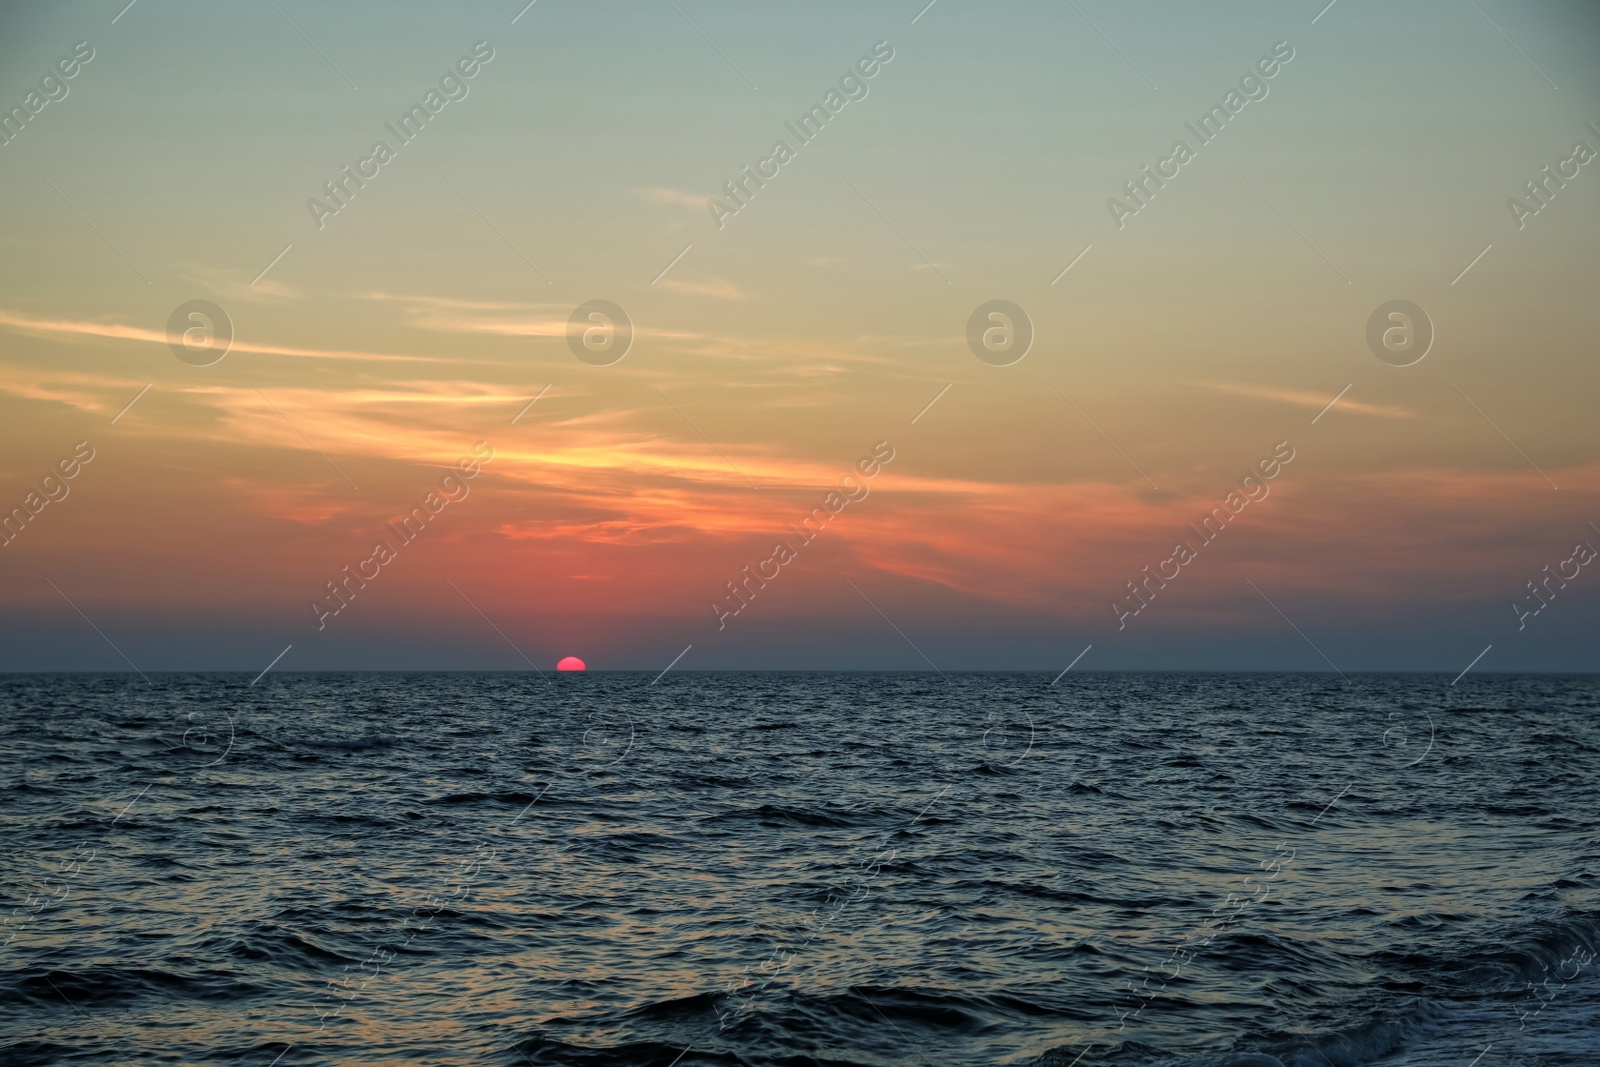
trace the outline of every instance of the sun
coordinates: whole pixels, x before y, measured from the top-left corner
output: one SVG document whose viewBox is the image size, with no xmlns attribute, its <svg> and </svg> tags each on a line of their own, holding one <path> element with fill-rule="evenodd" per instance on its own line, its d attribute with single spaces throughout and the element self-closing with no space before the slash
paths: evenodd
<svg viewBox="0 0 1600 1067">
<path fill-rule="evenodd" d="M 561 659 L 558 663 L 556 669 L 559 671 L 586 671 L 586 663 L 581 659 L 574 656 L 568 656 Z"/>
</svg>

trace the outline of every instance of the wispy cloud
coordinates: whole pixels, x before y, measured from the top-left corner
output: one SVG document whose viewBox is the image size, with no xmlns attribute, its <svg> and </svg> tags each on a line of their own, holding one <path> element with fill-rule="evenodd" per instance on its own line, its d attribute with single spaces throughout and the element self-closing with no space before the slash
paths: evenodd
<svg viewBox="0 0 1600 1067">
<path fill-rule="evenodd" d="M 458 310 L 508 311 L 523 311 L 537 307 L 547 307 L 552 305 L 442 297 L 418 294 L 399 294 L 380 291 L 353 294 L 360 299 L 384 303 L 394 303 L 419 308 L 442 308 Z"/>
<path fill-rule="evenodd" d="M 361 294 L 363 299 L 401 305 L 405 310 L 405 324 L 419 329 L 440 333 L 519 337 L 558 338 L 567 336 L 572 306 L 546 302 L 521 303 L 371 292 Z M 634 322 L 634 337 L 698 339 L 701 334 L 645 327 Z"/>
<path fill-rule="evenodd" d="M 733 301 L 742 301 L 749 298 L 734 283 L 720 278 L 703 281 L 697 281 L 675 278 L 668 278 L 660 283 L 660 287 L 684 294 L 705 296 L 717 299 Z"/>
<path fill-rule="evenodd" d="M 409 325 L 434 332 L 519 337 L 557 338 L 567 336 L 568 320 L 565 314 L 558 317 L 534 314 L 484 316 L 421 312 L 412 318 Z M 635 338 L 648 337 L 672 339 L 692 339 L 703 336 L 697 333 L 642 327 L 635 323 L 633 330 Z"/>
<path fill-rule="evenodd" d="M 184 277 L 201 285 L 223 301 L 256 304 L 270 304 L 302 299 L 306 296 L 303 290 L 274 278 L 265 277 L 253 282 L 249 274 L 207 266 L 192 268 Z"/>
<path fill-rule="evenodd" d="M 80 336 L 132 341 L 168 345 L 168 340 L 164 332 L 114 323 L 53 319 L 37 319 L 0 310 L 0 326 L 19 332 L 45 336 Z M 370 362 L 405 362 L 428 363 L 456 362 L 439 357 L 433 357 L 273 345 L 235 339 L 229 351 L 235 352 L 293 357 Z"/>
<path fill-rule="evenodd" d="M 687 206 L 703 210 L 710 198 L 703 194 L 698 194 L 662 187 L 648 187 L 635 190 L 635 194 L 645 201 L 653 203 Z"/>
<path fill-rule="evenodd" d="M 1212 390 L 1242 396 L 1275 401 L 1315 410 L 1325 408 L 1333 393 L 1326 394 L 1268 386 L 1239 383 L 1202 382 L 1197 384 Z M 1397 406 L 1372 404 L 1346 398 L 1340 399 L 1338 407 L 1342 412 L 1389 418 L 1414 418 L 1416 413 L 1407 408 Z"/>
</svg>

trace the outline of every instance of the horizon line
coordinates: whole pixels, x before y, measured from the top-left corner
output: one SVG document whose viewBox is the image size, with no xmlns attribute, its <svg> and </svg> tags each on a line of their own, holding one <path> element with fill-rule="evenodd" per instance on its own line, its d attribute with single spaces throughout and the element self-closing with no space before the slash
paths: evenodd
<svg viewBox="0 0 1600 1067">
<path fill-rule="evenodd" d="M 575 671 L 503 668 L 308 668 L 273 672 L 274 676 L 337 674 L 523 674 L 535 677 L 542 673 L 560 676 L 586 674 L 657 674 L 655 668 L 587 668 Z M 983 668 L 946 670 L 879 668 L 803 668 L 706 668 L 678 670 L 676 674 L 857 674 L 949 675 L 1030 674 L 1053 675 L 1053 668 Z M 1334 676 L 1339 672 L 1322 670 L 1199 668 L 1106 668 L 1075 671 L 1074 675 L 1141 674 L 1196 674 Z M 1475 677 L 1509 677 L 1529 675 L 1584 677 L 1600 676 L 1600 670 L 1528 669 L 1474 672 Z M 134 676 L 139 672 L 74 669 L 53 670 L 0 670 L 0 678 L 14 676 L 84 675 L 89 676 Z M 144 673 L 152 675 L 252 675 L 251 669 L 208 668 L 153 670 Z M 1408 668 L 1345 671 L 1346 675 L 1451 675 L 1451 669 Z"/>
</svg>

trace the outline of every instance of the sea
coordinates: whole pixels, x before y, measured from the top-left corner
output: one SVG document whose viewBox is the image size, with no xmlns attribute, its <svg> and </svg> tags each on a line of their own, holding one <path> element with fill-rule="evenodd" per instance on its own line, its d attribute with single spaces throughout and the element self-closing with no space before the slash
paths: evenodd
<svg viewBox="0 0 1600 1067">
<path fill-rule="evenodd" d="M 1550 1067 L 1600 1063 L 1600 680 L 1590 676 L 1018 673 L 526 673 L 221 674 L 0 676 L 0 1063 L 242 1065 L 1045 1065 Z"/>
</svg>

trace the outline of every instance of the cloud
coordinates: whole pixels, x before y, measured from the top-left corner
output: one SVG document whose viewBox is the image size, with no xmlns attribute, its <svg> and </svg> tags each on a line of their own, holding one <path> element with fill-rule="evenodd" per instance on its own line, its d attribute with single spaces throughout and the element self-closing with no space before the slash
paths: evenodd
<svg viewBox="0 0 1600 1067">
<path fill-rule="evenodd" d="M 448 314 L 419 313 L 409 323 L 418 328 L 441 333 L 459 333 L 517 337 L 557 338 L 566 336 L 568 328 L 568 315 L 564 313 L 559 317 L 530 316 L 501 317 L 465 316 Z M 635 338 L 695 339 L 703 336 L 696 333 L 639 327 L 635 322 L 633 332 Z"/>
<path fill-rule="evenodd" d="M 34 372 L 28 380 L 14 374 L 0 375 L 0 394 L 27 400 L 64 404 L 77 409 L 102 414 L 112 414 L 148 382 L 129 378 L 114 378 L 78 372 Z"/>
<path fill-rule="evenodd" d="M 47 336 L 64 334 L 122 340 L 130 340 L 167 345 L 168 340 L 164 332 L 112 323 L 65 320 L 36 319 L 0 310 L 0 325 L 21 332 Z M 313 349 L 246 342 L 235 339 L 229 351 L 234 352 L 349 361 L 438 363 L 456 361 L 437 357 L 389 354 L 333 349 Z"/>
<path fill-rule="evenodd" d="M 662 288 L 690 295 L 700 295 L 722 300 L 741 301 L 749 298 L 734 283 L 718 278 L 700 282 L 674 278 L 669 278 L 660 283 Z"/>
<path fill-rule="evenodd" d="M 696 194 L 663 187 L 648 187 L 635 190 L 635 194 L 645 201 L 653 203 L 678 205 L 704 209 L 710 198 L 702 194 Z"/>
<path fill-rule="evenodd" d="M 402 305 L 406 324 L 421 329 L 442 333 L 461 333 L 524 337 L 565 337 L 570 309 L 563 306 L 544 303 L 519 303 L 375 292 L 362 294 L 363 299 Z"/>
<path fill-rule="evenodd" d="M 388 303 L 398 303 L 416 307 L 429 307 L 462 310 L 488 310 L 495 311 L 524 310 L 533 305 L 522 303 L 474 300 L 413 294 L 396 294 L 378 291 L 355 294 L 359 299 Z"/>
<path fill-rule="evenodd" d="M 1322 394 L 1274 387 L 1235 383 L 1198 382 L 1202 387 L 1230 394 L 1261 399 L 1273 400 L 1313 410 L 1320 410 L 1327 406 L 1333 396 Z M 1339 399 L 1336 408 L 1343 412 L 1388 418 L 1414 418 L 1416 413 L 1407 408 L 1397 406 L 1370 404 L 1353 400 L 1347 394 Z"/>
<path fill-rule="evenodd" d="M 195 267 L 184 277 L 204 286 L 219 298 L 228 301 L 255 304 L 281 303 L 285 301 L 303 299 L 305 295 L 303 291 L 289 284 L 270 278 L 261 278 L 253 283 L 250 278 L 238 272 L 210 267 Z"/>
<path fill-rule="evenodd" d="M 261 516 L 314 527 L 338 520 L 348 525 L 366 518 L 363 502 L 355 500 L 345 493 L 328 493 L 323 487 L 298 485 L 272 485 L 237 477 L 226 477 L 221 482 L 223 489 L 238 499 L 246 502 Z"/>
<path fill-rule="evenodd" d="M 406 311 L 405 324 L 432 332 L 518 337 L 560 338 L 567 335 L 569 319 L 574 309 L 569 305 L 544 302 L 514 303 L 386 293 L 380 291 L 361 294 L 362 299 L 403 305 Z M 634 337 L 640 338 L 697 339 L 701 334 L 640 327 L 634 322 Z"/>
<path fill-rule="evenodd" d="M 410 320 L 411 325 L 433 332 L 483 334 L 499 336 L 556 338 L 565 336 L 567 331 L 566 317 L 498 317 L 466 316 L 451 314 L 419 313 Z"/>
</svg>

